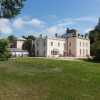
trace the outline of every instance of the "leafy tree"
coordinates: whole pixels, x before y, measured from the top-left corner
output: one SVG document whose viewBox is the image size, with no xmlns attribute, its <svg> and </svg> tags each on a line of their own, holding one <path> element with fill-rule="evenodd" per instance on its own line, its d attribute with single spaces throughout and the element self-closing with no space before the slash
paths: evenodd
<svg viewBox="0 0 100 100">
<path fill-rule="evenodd" d="M 14 42 L 17 38 L 13 35 L 9 35 L 11 36 L 8 36 L 8 40 L 10 43 Z"/>
<path fill-rule="evenodd" d="M 34 40 L 35 42 L 35 37 L 31 35 L 30 35 L 26 37 L 24 36 L 22 37 L 26 39 L 23 45 L 23 49 L 28 51 L 29 52 L 29 56 L 35 56 L 35 47 Z"/>
<path fill-rule="evenodd" d="M 8 50 L 8 41 L 3 39 L 1 39 L 0 42 L 0 60 L 5 60 L 9 58 L 10 56 L 10 54 Z"/>
<path fill-rule="evenodd" d="M 9 18 L 10 19 L 14 17 L 20 13 L 21 9 L 23 6 L 25 0 L 0 0 L 0 18 Z M 0 39 L 0 59 L 3 60 L 8 59 L 10 56 L 8 49 L 7 51 L 8 46 L 8 42 L 6 40 Z M 10 41 L 10 42 L 13 41 L 14 37 L 12 36 L 8 38 Z"/>
<path fill-rule="evenodd" d="M 25 0 L 0 0 L 0 18 L 10 18 L 14 17 L 20 13 L 21 9 L 23 6 Z"/>
<path fill-rule="evenodd" d="M 17 38 L 13 35 L 9 35 L 11 36 L 7 36 L 9 37 L 7 38 L 9 43 L 9 47 L 11 48 L 15 48 L 16 46 L 16 40 Z"/>
<path fill-rule="evenodd" d="M 91 55 L 95 56 L 94 57 L 94 59 L 99 60 L 100 60 L 100 18 L 99 21 L 95 28 L 93 29 L 95 30 L 90 31 L 89 35 L 91 43 Z"/>
</svg>

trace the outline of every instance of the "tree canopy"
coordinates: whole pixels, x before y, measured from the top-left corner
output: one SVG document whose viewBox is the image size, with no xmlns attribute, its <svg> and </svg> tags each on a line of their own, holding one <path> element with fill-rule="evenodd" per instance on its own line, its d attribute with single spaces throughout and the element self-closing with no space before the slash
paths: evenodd
<svg viewBox="0 0 100 100">
<path fill-rule="evenodd" d="M 35 40 L 35 36 L 30 35 L 26 37 L 27 36 L 23 36 L 24 39 L 25 37 L 25 41 L 23 45 L 23 49 L 28 51 L 29 52 L 29 56 L 35 56 L 35 46 L 34 42 Z"/>
<path fill-rule="evenodd" d="M 96 57 L 93 58 L 98 59 L 100 60 L 100 19 L 99 17 L 99 22 L 98 23 L 94 29 L 95 30 L 90 31 L 89 35 L 90 39 L 91 47 L 91 55 Z"/>
<path fill-rule="evenodd" d="M 14 17 L 20 13 L 22 6 L 23 8 L 24 2 L 27 0 L 0 0 L 0 18 L 10 18 Z"/>
</svg>

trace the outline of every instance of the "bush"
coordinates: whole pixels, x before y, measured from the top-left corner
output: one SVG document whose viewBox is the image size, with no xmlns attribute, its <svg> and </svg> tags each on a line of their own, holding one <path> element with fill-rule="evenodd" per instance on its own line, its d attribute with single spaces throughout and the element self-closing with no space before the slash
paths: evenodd
<svg viewBox="0 0 100 100">
<path fill-rule="evenodd" d="M 94 60 L 100 61 L 100 50 L 99 49 L 97 50 L 96 51 L 95 55 Z"/>
<path fill-rule="evenodd" d="M 0 60 L 2 61 L 5 60 L 9 60 L 7 59 L 11 57 L 9 50 L 8 52 L 8 41 L 7 41 L 3 39 L 1 39 L 0 42 Z"/>
</svg>

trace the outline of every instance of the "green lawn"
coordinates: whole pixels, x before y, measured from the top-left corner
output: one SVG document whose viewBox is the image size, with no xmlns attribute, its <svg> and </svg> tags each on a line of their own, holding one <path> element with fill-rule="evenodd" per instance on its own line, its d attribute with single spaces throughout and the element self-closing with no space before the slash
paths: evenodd
<svg viewBox="0 0 100 100">
<path fill-rule="evenodd" d="M 96 63 L 81 61 L 70 61 L 50 60 L 42 59 L 24 58 L 17 58 L 19 59 L 1 62 L 0 63 L 0 100 L 100 100 L 100 63 Z"/>
</svg>

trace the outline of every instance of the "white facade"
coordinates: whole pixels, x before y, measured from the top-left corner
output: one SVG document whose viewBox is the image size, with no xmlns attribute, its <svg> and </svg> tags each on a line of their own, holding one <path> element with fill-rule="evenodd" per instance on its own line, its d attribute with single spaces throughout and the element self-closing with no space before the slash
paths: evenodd
<svg viewBox="0 0 100 100">
<path fill-rule="evenodd" d="M 75 37 L 71 37 L 66 40 L 67 49 L 66 47 L 67 56 L 75 57 L 82 58 L 86 58 L 90 56 L 90 40 L 88 39 L 81 38 Z"/>
<path fill-rule="evenodd" d="M 12 48 L 10 50 L 12 57 L 19 57 L 28 56 L 29 55 L 28 51 L 24 50 L 23 49 L 23 45 L 25 40 L 21 38 L 19 39 L 17 39 L 14 44 L 14 48 L 12 45 Z"/>
<path fill-rule="evenodd" d="M 65 39 L 57 38 L 37 38 L 35 42 L 35 55 L 37 56 L 46 57 L 50 57 L 63 56 L 64 54 L 64 49 Z"/>
<path fill-rule="evenodd" d="M 23 44 L 25 40 L 21 38 L 20 38 L 16 40 L 16 48 L 18 49 L 22 49 L 23 45 Z"/>
<path fill-rule="evenodd" d="M 64 38 L 37 38 L 35 42 L 35 56 L 42 57 L 73 57 L 82 58 L 86 58 L 90 56 L 90 40 L 88 38 L 80 37 L 82 38 L 75 36 L 70 36 L 72 37 Z"/>
<path fill-rule="evenodd" d="M 64 56 L 65 44 L 65 39 L 59 38 L 47 38 L 47 57 L 53 57 Z"/>
</svg>

